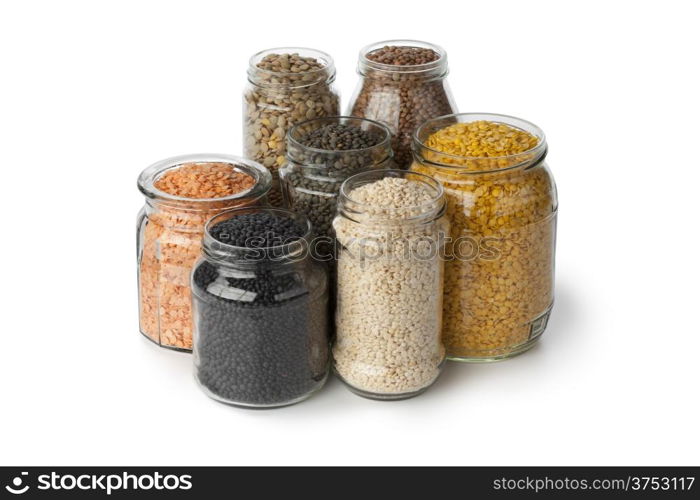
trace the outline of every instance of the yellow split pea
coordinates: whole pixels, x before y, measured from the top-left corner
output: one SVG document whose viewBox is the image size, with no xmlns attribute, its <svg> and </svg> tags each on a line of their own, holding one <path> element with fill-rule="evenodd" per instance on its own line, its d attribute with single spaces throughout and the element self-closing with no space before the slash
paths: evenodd
<svg viewBox="0 0 700 500">
<path fill-rule="evenodd" d="M 485 360 L 507 357 L 526 350 L 544 330 L 553 298 L 553 273 L 556 202 L 555 186 L 550 173 L 542 161 L 544 150 L 537 137 L 525 131 L 503 123 L 481 120 L 464 123 L 457 123 L 438 130 L 424 140 L 411 169 L 432 176 L 443 184 L 448 203 L 447 214 L 450 221 L 454 257 L 446 263 L 443 330 L 443 337 L 449 356 L 456 359 Z"/>
</svg>

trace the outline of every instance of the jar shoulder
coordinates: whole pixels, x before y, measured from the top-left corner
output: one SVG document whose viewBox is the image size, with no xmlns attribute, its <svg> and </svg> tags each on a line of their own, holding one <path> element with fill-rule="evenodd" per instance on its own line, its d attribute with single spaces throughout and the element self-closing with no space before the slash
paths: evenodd
<svg viewBox="0 0 700 500">
<path fill-rule="evenodd" d="M 502 217 L 500 225 L 522 225 L 544 219 L 556 213 L 558 206 L 556 184 L 553 176 L 545 161 L 531 167 L 484 173 L 470 173 L 448 168 L 439 168 L 415 162 L 410 169 L 432 176 L 443 185 L 448 203 L 448 210 L 454 221 L 454 215 L 482 220 Z"/>
<path fill-rule="evenodd" d="M 234 266 L 217 263 L 202 257 L 193 266 L 191 281 L 192 291 L 199 300 L 221 302 L 244 307 L 267 307 L 287 304 L 310 296 L 315 297 L 325 294 L 328 288 L 327 272 L 323 263 L 309 260 L 302 265 L 293 265 L 267 266 L 254 269 L 249 266 Z"/>
</svg>

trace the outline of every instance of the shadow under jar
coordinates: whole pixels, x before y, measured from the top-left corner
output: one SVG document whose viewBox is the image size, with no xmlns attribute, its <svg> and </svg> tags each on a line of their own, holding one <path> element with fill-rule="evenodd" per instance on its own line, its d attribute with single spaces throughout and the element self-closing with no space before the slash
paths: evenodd
<svg viewBox="0 0 700 500">
<path fill-rule="evenodd" d="M 266 196 L 272 183 L 269 171 L 257 163 L 230 155 L 197 154 L 170 158 L 154 164 L 142 172 L 138 179 L 138 187 L 145 197 L 145 204 L 137 218 L 137 257 L 140 331 L 146 337 L 161 346 L 186 351 L 192 350 L 192 318 L 190 288 L 190 273 L 201 252 L 201 242 L 206 222 L 213 216 L 227 209 L 266 203 Z"/>
<path fill-rule="evenodd" d="M 314 246 L 314 250 L 325 258 L 332 249 L 332 221 L 336 213 L 338 196 L 341 184 L 349 177 L 364 170 L 388 168 L 392 166 L 391 134 L 386 126 L 371 120 L 349 117 L 328 117 L 303 122 L 293 127 L 288 133 L 287 146 L 287 163 L 280 171 L 285 203 L 290 209 L 305 214 L 311 221 L 315 231 L 315 235 L 327 239 Z M 316 138 L 318 143 L 333 144 L 340 150 L 325 149 L 309 146 L 312 142 L 311 137 L 315 134 L 323 134 L 322 138 Z M 353 140 L 372 145 L 357 149 L 352 148 Z M 336 141 L 339 125 L 341 134 L 346 134 Z"/>
<path fill-rule="evenodd" d="M 358 65 L 358 72 L 361 78 L 348 110 L 349 115 L 367 118 L 384 123 L 389 127 L 393 135 L 393 150 L 398 168 L 407 169 L 412 162 L 411 149 L 412 136 L 417 127 L 428 119 L 456 112 L 457 110 L 446 80 L 448 69 L 446 52 L 439 46 L 415 40 L 389 40 L 367 46 L 361 50 Z"/>
<path fill-rule="evenodd" d="M 441 335 L 443 284 L 443 245 L 449 225 L 444 215 L 445 205 L 442 186 L 428 176 L 402 170 L 381 170 L 360 173 L 346 180 L 341 189 L 338 214 L 333 223 L 338 242 L 336 336 L 333 348 L 334 370 L 345 384 L 356 394 L 373 399 L 390 400 L 409 398 L 425 391 L 439 376 L 445 356 Z"/>
<path fill-rule="evenodd" d="M 330 361 L 328 330 L 328 282 L 325 269 L 307 253 L 312 226 L 306 217 L 284 210 L 268 208 L 231 210 L 213 218 L 207 225 L 203 243 L 203 253 L 192 274 L 193 304 L 195 315 L 194 348 L 194 366 L 196 380 L 207 395 L 220 402 L 244 407 L 265 408 L 289 405 L 306 399 L 323 386 L 328 376 Z M 284 239 L 286 243 L 266 245 L 260 243 L 266 237 L 255 235 L 273 234 L 279 224 L 300 227 L 299 236 Z M 235 233 L 251 236 L 243 246 L 225 243 L 227 237 Z M 216 226 L 232 223 L 237 224 L 235 231 Z"/>
<path fill-rule="evenodd" d="M 243 114 L 243 140 L 245 156 L 262 164 L 271 170 L 273 177 L 273 187 L 269 197 L 270 205 L 282 207 L 283 201 L 279 186 L 278 170 L 285 162 L 287 130 L 299 122 L 319 117 L 339 115 L 339 95 L 333 85 L 336 73 L 332 58 L 327 54 L 313 49 L 286 47 L 261 51 L 250 58 L 248 73 L 248 84 L 244 91 Z"/>
<path fill-rule="evenodd" d="M 474 362 L 498 360 L 519 354 L 533 346 L 545 329 L 553 303 L 557 195 L 554 180 L 545 162 L 547 146 L 543 131 L 530 122 L 505 115 L 469 113 L 442 117 L 426 122 L 416 133 L 414 145 L 415 159 L 412 170 L 432 176 L 443 185 L 447 199 L 447 213 L 450 220 L 452 239 L 446 264 L 443 335 L 449 359 Z"/>
</svg>

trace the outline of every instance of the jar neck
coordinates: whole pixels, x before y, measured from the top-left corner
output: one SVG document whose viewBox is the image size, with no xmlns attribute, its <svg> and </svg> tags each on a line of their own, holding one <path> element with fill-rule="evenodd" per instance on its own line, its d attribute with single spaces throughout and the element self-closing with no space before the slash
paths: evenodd
<svg viewBox="0 0 700 500">
<path fill-rule="evenodd" d="M 321 74 L 311 75 L 307 81 L 302 81 L 286 78 L 271 77 L 267 72 L 251 68 L 248 72 L 248 81 L 252 85 L 260 92 L 275 94 L 291 93 L 296 91 L 311 92 L 320 92 L 325 91 L 334 83 L 336 75 L 334 68 L 330 68 L 329 71 L 325 71 Z M 302 75 L 301 73 L 296 75 Z"/>
<path fill-rule="evenodd" d="M 357 223 L 380 228 L 389 228 L 397 226 L 418 226 L 431 223 L 443 216 L 447 208 L 442 185 L 430 177 L 425 175 L 408 171 L 394 170 L 365 171 L 346 180 L 341 188 L 338 200 L 338 213 L 342 216 Z M 353 190 L 364 185 L 381 180 L 387 177 L 395 177 L 407 179 L 421 184 L 431 195 L 429 200 L 416 206 L 404 207 L 390 207 L 363 203 L 353 198 Z"/>
<path fill-rule="evenodd" d="M 202 245 L 202 250 L 204 258 L 213 264 L 239 271 L 253 272 L 265 270 L 274 271 L 285 271 L 309 265 L 311 258 L 309 236 L 305 237 L 288 244 L 267 248 L 250 248 L 234 247 L 222 243 L 205 233 Z"/>
<path fill-rule="evenodd" d="M 365 78 L 397 83 L 418 81 L 423 82 L 442 80 L 448 75 L 448 68 L 446 62 L 435 67 L 428 67 L 417 70 L 402 70 L 400 66 L 390 66 L 361 60 L 358 65 L 358 73 Z M 412 68 L 420 68 L 416 66 Z"/>
<path fill-rule="evenodd" d="M 447 55 L 444 49 L 436 45 L 424 42 L 408 40 L 398 40 L 377 43 L 367 46 L 361 50 L 357 70 L 362 77 L 398 82 L 411 81 L 425 81 L 445 78 L 448 73 Z M 369 55 L 387 45 L 406 46 L 432 50 L 438 55 L 437 59 L 427 63 L 415 65 L 401 65 L 385 64 L 372 60 Z"/>
<path fill-rule="evenodd" d="M 415 160 L 422 165 L 429 167 L 442 169 L 457 174 L 495 174 L 527 169 L 543 163 L 547 153 L 547 143 L 544 134 L 540 128 L 529 122 L 512 116 L 480 113 L 463 113 L 443 116 L 426 121 L 416 131 L 413 138 L 412 149 Z M 538 139 L 537 145 L 529 150 L 520 153 L 497 157 L 471 157 L 456 155 L 441 151 L 427 145 L 432 135 L 446 128 L 459 123 L 468 123 L 477 121 L 488 121 L 502 124 L 529 133 Z"/>
<path fill-rule="evenodd" d="M 393 156 L 391 144 L 391 132 L 386 126 L 378 122 L 363 118 L 338 116 L 320 118 L 304 121 L 292 127 L 287 134 L 287 159 L 293 166 L 303 168 L 305 173 L 311 176 L 326 177 L 332 178 L 337 180 L 344 179 L 360 171 L 388 165 Z M 361 130 L 377 140 L 376 144 L 365 148 L 346 150 L 331 150 L 315 148 L 304 144 L 310 134 L 330 126 L 341 126 L 350 127 Z"/>
<path fill-rule="evenodd" d="M 209 213 L 209 217 L 223 210 L 239 206 L 252 204 L 265 197 L 271 188 L 272 178 L 269 170 L 256 162 L 231 155 L 213 154 L 195 154 L 169 158 L 156 163 L 145 169 L 140 175 L 137 182 L 139 189 L 146 199 L 147 211 L 177 214 L 178 213 L 205 216 Z M 254 181 L 253 186 L 246 190 L 227 196 L 216 198 L 191 198 L 174 195 L 160 190 L 156 186 L 156 182 L 169 171 L 178 169 L 184 165 L 213 163 L 230 165 L 232 170 L 252 177 Z"/>
<path fill-rule="evenodd" d="M 545 142 L 524 153 L 504 157 L 484 158 L 462 157 L 445 154 L 431 149 L 422 144 L 414 142 L 413 149 L 415 162 L 427 167 L 441 169 L 455 174 L 474 175 L 494 175 L 525 170 L 543 164 L 547 154 L 547 147 Z"/>
<path fill-rule="evenodd" d="M 267 207 L 249 207 L 225 211 L 210 219 L 206 224 L 202 241 L 202 251 L 205 258 L 209 261 L 216 264 L 234 269 L 250 271 L 266 269 L 270 270 L 290 268 L 308 263 L 310 256 L 310 241 L 312 237 L 312 225 L 306 216 L 286 210 Z M 294 238 L 288 241 L 275 241 L 275 246 L 264 246 L 265 238 L 253 236 L 245 240 L 245 246 L 238 246 L 220 241 L 212 235 L 212 229 L 221 223 L 239 216 L 244 216 L 265 213 L 294 220 L 300 227 L 304 228 L 304 234 L 300 237 Z M 265 230 L 257 230 L 264 234 Z"/>
<path fill-rule="evenodd" d="M 289 47 L 268 50 L 260 52 L 251 57 L 247 74 L 249 82 L 260 89 L 271 92 L 285 92 L 297 90 L 311 91 L 329 86 L 335 80 L 336 72 L 333 60 L 327 53 L 311 49 Z M 278 72 L 265 69 L 258 66 L 265 57 L 275 54 L 295 54 L 313 58 L 323 66 L 308 71 L 288 72 Z"/>
</svg>

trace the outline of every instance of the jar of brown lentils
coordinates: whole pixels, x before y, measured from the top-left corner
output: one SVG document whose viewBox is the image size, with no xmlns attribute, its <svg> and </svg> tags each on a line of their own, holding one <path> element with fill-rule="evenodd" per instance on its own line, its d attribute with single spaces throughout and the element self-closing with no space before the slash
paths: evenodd
<svg viewBox="0 0 700 500">
<path fill-rule="evenodd" d="M 557 198 L 554 180 L 545 162 L 547 146 L 543 132 L 532 123 L 511 116 L 473 113 L 452 115 L 429 120 L 416 131 L 413 144 L 415 159 L 411 169 L 432 176 L 443 185 L 447 201 L 447 213 L 451 223 L 451 240 L 448 245 L 444 288 L 443 337 L 450 360 L 487 361 L 511 357 L 532 347 L 546 327 L 553 301 L 554 269 Z"/>
<path fill-rule="evenodd" d="M 446 81 L 448 69 L 446 52 L 439 46 L 424 42 L 412 40 L 390 40 L 369 45 L 361 50 L 358 65 L 358 72 L 361 78 L 348 110 L 349 115 L 371 119 L 381 122 L 388 126 L 393 135 L 392 146 L 397 167 L 407 169 L 411 163 L 411 141 L 416 128 L 428 119 L 457 112 L 455 105 Z"/>
<path fill-rule="evenodd" d="M 249 61 L 248 84 L 244 92 L 243 113 L 243 133 L 244 155 L 270 169 L 274 183 L 269 194 L 269 203 L 274 206 L 283 206 L 283 200 L 279 184 L 278 170 L 286 161 L 286 134 L 293 125 L 309 119 L 339 115 L 339 95 L 333 85 L 336 74 L 333 60 L 328 54 L 313 49 L 285 47 L 266 50 L 253 55 Z"/>
<path fill-rule="evenodd" d="M 145 169 L 138 178 L 138 187 L 145 197 L 145 205 L 138 215 L 137 226 L 137 253 L 140 331 L 146 337 L 161 346 L 186 351 L 192 350 L 192 316 L 190 278 L 192 267 L 201 254 L 201 242 L 206 222 L 226 209 L 264 204 L 271 184 L 271 173 L 259 164 L 230 155 L 199 154 L 174 157 L 158 162 Z"/>
</svg>

